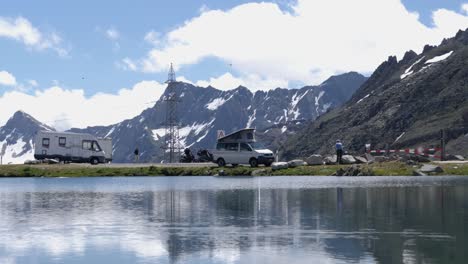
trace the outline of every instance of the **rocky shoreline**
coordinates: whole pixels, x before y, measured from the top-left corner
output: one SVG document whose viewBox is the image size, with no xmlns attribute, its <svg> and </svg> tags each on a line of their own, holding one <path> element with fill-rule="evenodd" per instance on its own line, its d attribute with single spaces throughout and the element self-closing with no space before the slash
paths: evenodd
<svg viewBox="0 0 468 264">
<path fill-rule="evenodd" d="M 345 165 L 308 165 L 304 162 L 295 161 L 290 163 L 285 167 L 280 168 L 274 167 L 262 167 L 254 168 L 243 166 L 218 168 L 212 166 L 196 167 L 179 165 L 181 166 L 141 166 L 135 165 L 126 167 L 126 166 L 111 167 L 107 166 L 77 166 L 66 164 L 44 165 L 4 165 L 0 166 L 0 177 L 92 177 L 101 176 L 105 177 L 120 176 L 410 176 L 417 175 L 421 176 L 426 175 L 459 175 L 468 176 L 468 163 L 455 163 L 443 164 L 421 163 L 407 164 L 409 163 L 399 161 L 379 162 L 361 164 Z"/>
</svg>

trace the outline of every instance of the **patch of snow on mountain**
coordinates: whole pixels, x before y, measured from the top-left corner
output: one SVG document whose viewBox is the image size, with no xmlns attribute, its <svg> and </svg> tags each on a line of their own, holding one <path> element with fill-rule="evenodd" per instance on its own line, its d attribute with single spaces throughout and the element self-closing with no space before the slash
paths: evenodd
<svg viewBox="0 0 468 264">
<path fill-rule="evenodd" d="M 281 133 L 285 133 L 287 130 L 287 126 L 283 126 L 281 129 Z"/>
<path fill-rule="evenodd" d="M 436 63 L 444 60 L 448 58 L 453 52 L 454 51 L 451 51 L 447 53 L 439 56 L 437 56 L 427 61 L 426 61 L 425 65 L 426 64 Z"/>
<path fill-rule="evenodd" d="M 156 129 L 152 130 L 152 134 L 154 139 L 155 140 L 157 141 L 161 139 L 165 136 L 166 132 L 166 129 L 164 128 L 158 128 L 160 129 Z"/>
<path fill-rule="evenodd" d="M 187 145 L 187 140 L 190 135 L 191 134 L 196 135 L 195 136 L 200 134 L 203 130 L 207 130 L 206 131 L 204 135 L 201 139 L 199 138 L 200 142 L 203 138 L 203 137 L 207 135 L 209 131 L 208 128 L 215 120 L 214 118 L 211 122 L 207 123 L 203 123 L 201 124 L 195 123 L 190 126 L 186 126 L 179 129 L 179 136 L 180 144 L 184 147 L 191 147 L 195 142 L 189 145 Z"/>
<path fill-rule="evenodd" d="M 401 75 L 400 78 L 403 79 L 411 75 L 412 74 L 413 74 L 412 68 L 417 64 L 422 61 L 425 57 L 424 55 L 423 57 L 418 60 L 414 63 L 407 69 L 405 70 L 404 74 Z"/>
<path fill-rule="evenodd" d="M 315 101 L 316 111 L 317 115 L 320 115 L 319 108 L 319 102 L 322 96 L 324 95 L 325 91 L 321 91 L 318 96 L 315 97 Z"/>
<path fill-rule="evenodd" d="M 216 110 L 217 109 L 224 104 L 227 100 L 226 100 L 223 98 L 216 98 L 206 105 L 206 108 L 212 111 Z"/>
<path fill-rule="evenodd" d="M 357 101 L 357 104 L 361 103 L 362 101 L 370 96 L 370 94 L 367 94 L 366 96 Z"/>
<path fill-rule="evenodd" d="M 297 94 L 299 93 L 294 94 L 293 98 L 288 111 L 288 114 L 293 116 L 293 119 L 297 119 L 298 118 L 300 114 L 299 109 L 296 109 L 296 108 L 298 104 L 303 98 L 303 97 L 307 95 L 307 93 L 311 90 L 307 90 L 304 94 L 300 95 Z"/>
<path fill-rule="evenodd" d="M 394 142 L 396 142 L 404 136 L 406 132 L 404 132 L 399 136 L 398 136 Z"/>
<path fill-rule="evenodd" d="M 323 112 L 329 111 L 328 110 L 331 106 L 333 104 L 329 103 L 325 103 L 327 104 L 323 105 Z"/>
<path fill-rule="evenodd" d="M 115 130 L 115 126 L 114 125 L 104 137 L 105 138 L 106 138 L 111 135 L 114 131 Z"/>
<path fill-rule="evenodd" d="M 142 116 L 139 121 L 141 123 L 145 120 L 144 116 L 143 118 Z"/>
<path fill-rule="evenodd" d="M 318 96 L 315 97 L 315 105 L 318 106 L 319 106 L 319 101 L 323 95 L 324 95 L 325 91 L 321 91 Z"/>
<path fill-rule="evenodd" d="M 26 148 L 27 142 L 23 141 L 23 138 L 19 138 L 15 144 L 11 145 L 6 145 L 6 147 L 3 155 L 2 162 L 4 164 L 22 164 L 27 160 L 32 160 L 34 159 L 34 155 L 33 150 L 32 148 L 25 153 L 24 153 L 20 156 L 19 156 Z M 0 149 L 3 149 L 7 143 L 6 140 L 0 143 L 1 148 Z M 31 147 L 32 145 L 32 139 L 29 143 Z"/>
<path fill-rule="evenodd" d="M 250 128 L 253 122 L 256 118 L 256 113 L 257 109 L 256 108 L 251 116 L 250 116 L 248 121 L 246 125 L 246 128 Z"/>
</svg>

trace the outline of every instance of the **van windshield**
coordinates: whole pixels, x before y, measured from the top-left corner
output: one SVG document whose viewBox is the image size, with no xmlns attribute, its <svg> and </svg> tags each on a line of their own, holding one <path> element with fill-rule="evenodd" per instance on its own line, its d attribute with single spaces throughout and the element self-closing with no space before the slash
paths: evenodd
<svg viewBox="0 0 468 264">
<path fill-rule="evenodd" d="M 253 149 L 266 149 L 266 148 L 262 143 L 258 142 L 251 142 L 253 143 L 249 143 L 249 144 L 252 148 Z"/>
</svg>

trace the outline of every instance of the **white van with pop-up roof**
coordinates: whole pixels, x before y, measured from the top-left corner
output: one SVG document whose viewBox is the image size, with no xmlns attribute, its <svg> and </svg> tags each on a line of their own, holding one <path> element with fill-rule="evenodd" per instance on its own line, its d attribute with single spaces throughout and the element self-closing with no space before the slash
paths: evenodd
<svg viewBox="0 0 468 264">
<path fill-rule="evenodd" d="M 272 151 L 266 148 L 255 140 L 255 129 L 250 128 L 246 128 L 222 137 L 218 138 L 216 148 L 217 149 L 212 151 L 213 157 L 213 161 L 223 168 L 227 164 L 237 165 L 240 164 L 248 164 L 252 167 L 257 167 L 260 163 L 266 166 L 270 166 L 274 160 L 274 156 Z"/>
</svg>

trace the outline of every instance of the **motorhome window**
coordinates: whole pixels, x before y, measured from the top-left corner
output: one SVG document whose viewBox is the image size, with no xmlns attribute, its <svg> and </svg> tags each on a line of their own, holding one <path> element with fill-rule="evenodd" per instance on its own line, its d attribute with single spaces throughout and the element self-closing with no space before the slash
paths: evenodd
<svg viewBox="0 0 468 264">
<path fill-rule="evenodd" d="M 98 141 L 93 141 L 92 144 L 92 150 L 97 151 L 101 151 L 101 149 L 98 143 L 96 142 Z"/>
<path fill-rule="evenodd" d="M 238 143 L 227 143 L 226 145 L 226 149 L 229 151 L 238 151 Z"/>
<path fill-rule="evenodd" d="M 82 148 L 85 150 L 92 150 L 92 142 L 87 140 L 83 140 L 82 143 Z"/>
<path fill-rule="evenodd" d="M 240 150 L 243 151 L 252 151 L 251 147 L 247 144 L 245 143 L 240 143 Z"/>
<path fill-rule="evenodd" d="M 226 148 L 226 144 L 224 143 L 218 143 L 216 148 L 218 149 L 216 150 L 225 150 Z"/>
<path fill-rule="evenodd" d="M 42 141 L 42 146 L 45 147 L 49 147 L 50 143 L 50 139 L 48 138 L 43 138 Z"/>
<path fill-rule="evenodd" d="M 65 147 L 66 145 L 66 138 L 64 137 L 59 137 L 59 146 Z"/>
<path fill-rule="evenodd" d="M 253 133 L 247 133 L 247 139 L 251 140 L 254 139 Z"/>
</svg>

